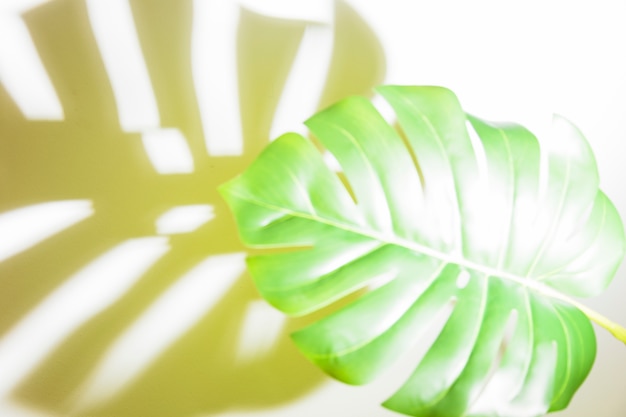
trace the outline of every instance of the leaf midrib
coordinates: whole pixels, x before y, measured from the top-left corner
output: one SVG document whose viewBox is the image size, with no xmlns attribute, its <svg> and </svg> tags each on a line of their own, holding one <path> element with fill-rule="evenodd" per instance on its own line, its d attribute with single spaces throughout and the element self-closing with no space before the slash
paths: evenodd
<svg viewBox="0 0 626 417">
<path fill-rule="evenodd" d="M 509 280 L 522 286 L 533 290 L 545 296 L 561 300 L 576 305 L 577 303 L 564 294 L 554 289 L 527 277 L 523 277 L 473 262 L 464 258 L 450 255 L 420 244 L 395 236 L 390 236 L 371 230 L 366 230 L 319 216 L 292 210 L 269 203 L 229 190 L 231 195 L 248 202 L 272 210 L 279 211 L 291 216 L 318 222 L 342 230 L 376 240 L 384 244 L 390 244 L 405 248 L 417 253 L 429 256 L 443 262 L 455 264 L 463 268 L 470 269 L 488 276 L 494 276 Z"/>
</svg>

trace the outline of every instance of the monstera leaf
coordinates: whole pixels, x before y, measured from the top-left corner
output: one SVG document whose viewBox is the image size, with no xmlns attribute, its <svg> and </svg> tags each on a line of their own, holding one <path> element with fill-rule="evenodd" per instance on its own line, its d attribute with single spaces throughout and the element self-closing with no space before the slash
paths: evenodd
<svg viewBox="0 0 626 417">
<path fill-rule="evenodd" d="M 371 381 L 418 341 L 435 318 L 452 305 L 450 315 L 410 377 L 383 405 L 393 410 L 413 416 L 535 416 L 564 408 L 587 375 L 594 361 L 596 346 L 590 317 L 626 341 L 623 329 L 569 297 L 597 295 L 609 283 L 624 254 L 624 229 L 614 206 L 598 188 L 598 175 L 592 151 L 578 130 L 562 118 L 555 118 L 555 136 L 550 138 L 546 168 L 542 170 L 539 142 L 521 125 L 489 123 L 464 114 L 454 94 L 444 88 L 385 86 L 377 90 L 396 111 L 399 127 L 391 127 L 368 100 L 358 97 L 349 98 L 310 118 L 306 124 L 324 148 L 332 153 L 343 169 L 339 175 L 328 168 L 317 146 L 298 134 L 287 134 L 275 140 L 243 174 L 220 189 L 235 215 L 243 242 L 250 246 L 275 250 L 248 258 L 248 267 L 263 298 L 289 315 L 306 315 L 360 290 L 358 299 L 292 335 L 296 345 L 308 358 L 332 376 L 351 385 Z"/>
</svg>

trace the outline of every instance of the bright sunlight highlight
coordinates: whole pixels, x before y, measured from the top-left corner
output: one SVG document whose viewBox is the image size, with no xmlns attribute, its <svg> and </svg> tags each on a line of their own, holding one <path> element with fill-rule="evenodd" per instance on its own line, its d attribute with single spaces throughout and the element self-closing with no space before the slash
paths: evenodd
<svg viewBox="0 0 626 417">
<path fill-rule="evenodd" d="M 138 318 L 120 337 L 107 352 L 78 394 L 79 408 L 90 407 L 108 399 L 120 392 L 130 384 L 162 354 L 173 343 L 194 326 L 226 293 L 245 269 L 244 254 L 240 252 L 209 257 L 179 279 Z"/>
<path fill-rule="evenodd" d="M 63 120 L 64 114 L 60 101 L 38 54 L 29 31 L 19 14 L 29 8 L 37 5 L 43 1 L 17 2 L 0 2 L 0 80 L 24 116 L 31 120 Z"/>
<path fill-rule="evenodd" d="M 148 72 L 141 50 L 130 6 L 127 0 L 86 0 L 87 8 L 94 35 L 110 80 L 117 105 L 120 124 L 122 129 L 129 132 L 158 127 L 160 123 L 159 113 Z"/>
<path fill-rule="evenodd" d="M 157 234 L 172 234 L 193 232 L 207 222 L 214 218 L 214 211 L 212 206 L 208 205 L 187 205 L 172 208 L 159 217 L 156 222 Z"/>
<path fill-rule="evenodd" d="M 208 154 L 214 156 L 235 156 L 243 154 L 243 144 L 238 86 L 237 77 L 232 76 L 237 73 L 236 41 L 239 18 L 239 5 L 232 1 L 213 1 L 195 0 L 193 4 L 194 10 L 192 32 L 192 73 Z"/>
<path fill-rule="evenodd" d="M 156 171 L 160 174 L 186 174 L 194 172 L 194 164 L 192 154 L 182 133 L 178 129 L 171 128 L 167 129 L 152 129 L 144 131 L 142 135 L 142 140 L 148 157 Z"/>
<path fill-rule="evenodd" d="M 77 223 L 93 214 L 91 202 L 87 200 L 71 200 L 42 203 L 21 208 L 0 214 L 0 262 L 31 247 L 53 235 Z"/>
<path fill-rule="evenodd" d="M 51 352 L 80 326 L 111 305 L 131 287 L 143 273 L 168 251 L 167 237 L 151 237 L 129 240 L 117 246 L 94 261 L 66 281 L 42 301 L 6 334 L 0 342 L 0 367 L 2 374 L 0 381 L 0 396 L 6 395 L 24 379 Z"/>
</svg>

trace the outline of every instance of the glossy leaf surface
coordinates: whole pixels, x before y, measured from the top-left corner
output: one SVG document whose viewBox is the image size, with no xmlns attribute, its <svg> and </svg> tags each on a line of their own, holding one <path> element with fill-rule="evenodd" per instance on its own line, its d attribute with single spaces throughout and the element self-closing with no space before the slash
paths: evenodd
<svg viewBox="0 0 626 417">
<path fill-rule="evenodd" d="M 351 97 L 315 115 L 305 124 L 342 167 L 341 176 L 330 170 L 312 142 L 296 134 L 286 134 L 274 141 L 243 174 L 220 188 L 235 216 L 243 242 L 252 247 L 286 249 L 248 258 L 248 267 L 262 296 L 277 308 L 292 316 L 315 312 L 352 293 L 368 288 L 357 300 L 292 335 L 302 353 L 333 377 L 352 385 L 369 382 L 420 341 L 434 319 L 452 305 L 452 312 L 410 378 L 383 404 L 390 409 L 413 416 L 477 416 L 529 417 L 564 408 L 589 372 L 596 353 L 595 337 L 589 319 L 568 296 L 596 295 L 608 285 L 624 254 L 624 229 L 615 208 L 598 187 L 598 175 L 591 149 L 579 131 L 563 118 L 555 118 L 555 130 L 547 145 L 548 168 L 542 173 L 539 142 L 530 132 L 518 125 L 489 123 L 465 114 L 453 93 L 443 88 L 386 86 L 377 89 L 396 112 L 399 128 L 389 125 L 366 98 Z"/>
</svg>

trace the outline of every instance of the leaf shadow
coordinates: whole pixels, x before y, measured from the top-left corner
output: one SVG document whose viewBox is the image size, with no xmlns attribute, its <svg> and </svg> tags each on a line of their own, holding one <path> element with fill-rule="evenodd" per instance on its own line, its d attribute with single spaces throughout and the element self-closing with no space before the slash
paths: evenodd
<svg viewBox="0 0 626 417">
<path fill-rule="evenodd" d="M 245 250 L 238 239 L 233 220 L 215 188 L 242 171 L 268 142 L 271 121 L 306 23 L 273 18 L 242 10 L 238 34 L 239 84 L 245 153 L 236 157 L 210 157 L 206 151 L 192 77 L 190 37 L 193 12 L 191 0 L 131 0 L 130 5 L 160 113 L 162 127 L 175 127 L 183 133 L 194 160 L 195 172 L 184 175 L 160 175 L 154 171 L 138 133 L 127 133 L 120 128 L 114 95 L 89 22 L 84 0 L 54 0 L 25 14 L 24 19 L 64 109 L 65 119 L 59 122 L 26 120 L 0 84 L 0 212 L 46 201 L 81 199 L 92 200 L 95 215 L 0 264 L 0 334 L 5 334 L 66 279 L 108 249 L 128 239 L 156 235 L 155 220 L 170 207 L 192 204 L 211 204 L 215 209 L 215 219 L 191 233 L 169 236 L 171 250 L 158 261 L 118 301 L 64 339 L 11 395 L 17 400 L 64 416 L 71 410 L 74 393 L 120 335 L 183 274 L 209 256 Z M 191 416 L 235 407 L 250 408 L 274 406 L 297 398 L 314 388 L 326 378 L 297 353 L 288 336 L 297 324 L 288 321 L 271 351 L 241 365 L 236 359 L 238 337 L 248 304 L 260 298 L 244 273 L 227 293 L 181 337 L 175 341 L 125 390 L 89 412 L 89 416 Z M 382 81 L 385 70 L 382 48 L 363 19 L 344 2 L 336 2 L 334 53 L 320 108 L 348 94 L 371 94 L 371 88 Z"/>
</svg>

